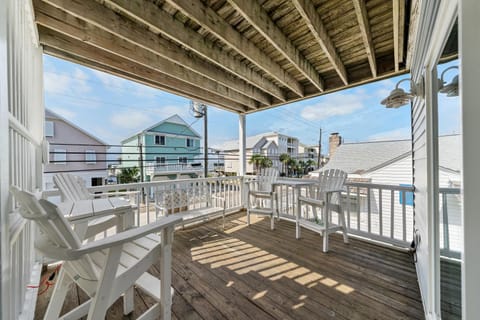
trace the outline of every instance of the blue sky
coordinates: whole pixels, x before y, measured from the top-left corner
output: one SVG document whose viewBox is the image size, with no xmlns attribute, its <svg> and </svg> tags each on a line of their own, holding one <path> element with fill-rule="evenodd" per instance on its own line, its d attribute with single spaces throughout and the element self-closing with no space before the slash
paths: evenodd
<svg viewBox="0 0 480 320">
<path fill-rule="evenodd" d="M 194 118 L 189 109 L 190 100 L 166 92 L 49 56 L 44 55 L 45 106 L 98 137 L 109 144 L 119 144 L 121 140 L 174 114 L 178 114 L 198 132 L 203 132 L 203 121 Z M 379 103 L 395 86 L 396 82 L 408 75 L 381 81 L 260 112 L 247 116 L 247 136 L 269 131 L 275 131 L 296 137 L 306 144 L 317 144 L 320 126 L 323 130 L 323 145 L 328 146 L 328 135 L 332 132 L 339 132 L 347 142 L 374 140 L 408 139 L 410 134 L 410 108 L 386 109 Z M 238 138 L 238 116 L 233 113 L 209 107 L 209 145 L 214 146 L 226 141 Z M 440 134 L 459 133 L 460 116 L 458 98 L 447 98 L 443 95 L 439 95 Z M 458 71 L 452 70 L 445 75 L 449 81 Z M 444 68 L 459 63 L 454 61 L 446 65 L 440 67 L 440 73 Z M 407 89 L 408 83 L 404 82 L 400 87 Z"/>
</svg>

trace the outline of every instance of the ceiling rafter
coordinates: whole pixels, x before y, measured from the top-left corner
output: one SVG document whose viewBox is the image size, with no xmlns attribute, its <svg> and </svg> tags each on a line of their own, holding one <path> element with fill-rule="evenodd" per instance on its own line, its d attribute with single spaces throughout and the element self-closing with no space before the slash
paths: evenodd
<svg viewBox="0 0 480 320">
<path fill-rule="evenodd" d="M 405 0 L 393 0 L 393 29 L 394 53 L 394 57 L 395 71 L 399 71 L 400 65 L 403 61 L 403 54 L 404 32 L 405 10 Z"/>
<path fill-rule="evenodd" d="M 285 101 L 285 96 L 280 88 L 255 72 L 239 61 L 234 60 L 225 52 L 207 41 L 199 34 L 188 28 L 182 23 L 152 3 L 139 0 L 107 0 L 109 4 L 126 14 L 142 22 L 156 32 L 160 33 L 188 48 L 210 62 L 244 80 L 252 85 L 248 92 L 251 97 L 265 104 L 271 103 L 271 99 L 266 93 L 273 96 L 282 101 Z"/>
<path fill-rule="evenodd" d="M 302 85 L 249 40 L 236 30 L 214 11 L 197 0 L 165 0 L 172 6 L 184 13 L 185 15 L 199 24 L 247 59 L 281 83 L 299 96 L 303 96 L 304 94 Z"/>
<path fill-rule="evenodd" d="M 43 4 L 37 6 L 36 19 L 37 23 L 53 30 L 107 51 L 127 59 L 171 76 L 216 94 L 226 95 L 232 100 L 240 104 L 239 100 L 246 97 L 210 79 L 189 70 L 164 58 L 122 39 L 114 38 L 107 32 L 95 26 L 80 20 L 67 14 L 67 13 L 48 5 Z M 114 52 L 110 49 L 114 47 L 118 49 Z"/>
<path fill-rule="evenodd" d="M 300 14 L 315 38 L 319 44 L 341 79 L 345 85 L 348 85 L 348 78 L 346 69 L 337 52 L 330 37 L 329 37 L 326 29 L 320 17 L 313 4 L 308 0 L 292 0 L 293 3 L 297 10 Z"/>
<path fill-rule="evenodd" d="M 375 53 L 374 47 L 373 45 L 368 16 L 364 0 L 352 0 L 354 5 L 356 14 L 365 48 L 371 71 L 373 78 L 377 77 L 377 69 Z"/>
<path fill-rule="evenodd" d="M 45 47 L 44 51 L 58 57 L 69 58 L 70 61 L 73 58 L 93 66 L 99 69 L 137 81 L 144 79 L 140 82 L 174 93 L 177 90 L 186 97 L 193 96 L 206 103 L 217 106 L 224 109 L 233 108 L 240 112 L 246 111 L 244 106 L 221 95 L 211 93 L 205 90 L 159 72 L 110 53 L 101 49 L 59 33 L 39 25 L 40 35 L 40 43 Z"/>
<path fill-rule="evenodd" d="M 227 0 L 231 5 L 266 39 L 300 72 L 320 91 L 324 91 L 324 84 L 318 72 L 302 54 L 285 35 L 281 29 L 274 23 L 267 13 L 256 0 Z"/>
</svg>

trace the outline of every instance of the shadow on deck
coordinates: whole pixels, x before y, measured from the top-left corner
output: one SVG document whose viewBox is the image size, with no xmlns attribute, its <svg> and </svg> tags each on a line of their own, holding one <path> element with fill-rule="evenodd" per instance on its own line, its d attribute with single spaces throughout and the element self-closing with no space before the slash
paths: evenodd
<svg viewBox="0 0 480 320">
<path fill-rule="evenodd" d="M 424 319 L 423 310 L 413 262 L 409 254 L 378 246 L 353 238 L 348 245 L 343 244 L 341 235 L 331 235 L 330 252 L 326 254 L 321 252 L 321 236 L 304 229 L 301 240 L 295 240 L 295 225 L 285 221 L 277 222 L 275 231 L 270 231 L 268 219 L 253 219 L 250 227 L 246 226 L 244 212 L 228 217 L 224 232 L 219 221 L 213 221 L 190 229 L 180 230 L 175 233 L 172 280 L 175 291 L 172 310 L 174 319 L 383 319 Z M 138 288 L 135 292 L 135 307 L 134 318 L 154 302 Z M 69 310 L 86 299 L 84 293 L 75 287 L 70 290 L 63 311 Z M 50 289 L 38 299 L 35 319 L 41 319 L 52 290 Z M 107 319 L 123 319 L 121 298 L 109 310 Z M 158 269 L 153 267 L 152 273 L 158 273 Z"/>
</svg>

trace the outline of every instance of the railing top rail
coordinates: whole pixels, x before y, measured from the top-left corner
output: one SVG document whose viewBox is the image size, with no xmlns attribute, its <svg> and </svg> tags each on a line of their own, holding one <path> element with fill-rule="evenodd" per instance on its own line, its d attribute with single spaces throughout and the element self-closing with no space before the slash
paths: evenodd
<svg viewBox="0 0 480 320">
<path fill-rule="evenodd" d="M 460 188 L 439 188 L 439 192 L 443 194 L 460 194 L 461 192 Z"/>
<path fill-rule="evenodd" d="M 375 189 L 395 190 L 402 191 L 412 192 L 416 189 L 412 186 L 407 186 L 393 185 L 381 184 L 367 183 L 351 182 L 347 182 L 346 181 L 345 186 L 354 187 L 366 188 Z"/>
</svg>

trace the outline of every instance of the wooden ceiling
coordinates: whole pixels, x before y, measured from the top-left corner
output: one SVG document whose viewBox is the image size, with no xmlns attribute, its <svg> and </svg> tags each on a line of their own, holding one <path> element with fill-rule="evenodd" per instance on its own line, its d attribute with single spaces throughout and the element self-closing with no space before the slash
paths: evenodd
<svg viewBox="0 0 480 320">
<path fill-rule="evenodd" d="M 410 4 L 408 0 L 156 0 L 33 0 L 40 41 L 46 53 L 228 110 L 239 113 L 250 113 L 406 72 Z"/>
</svg>

